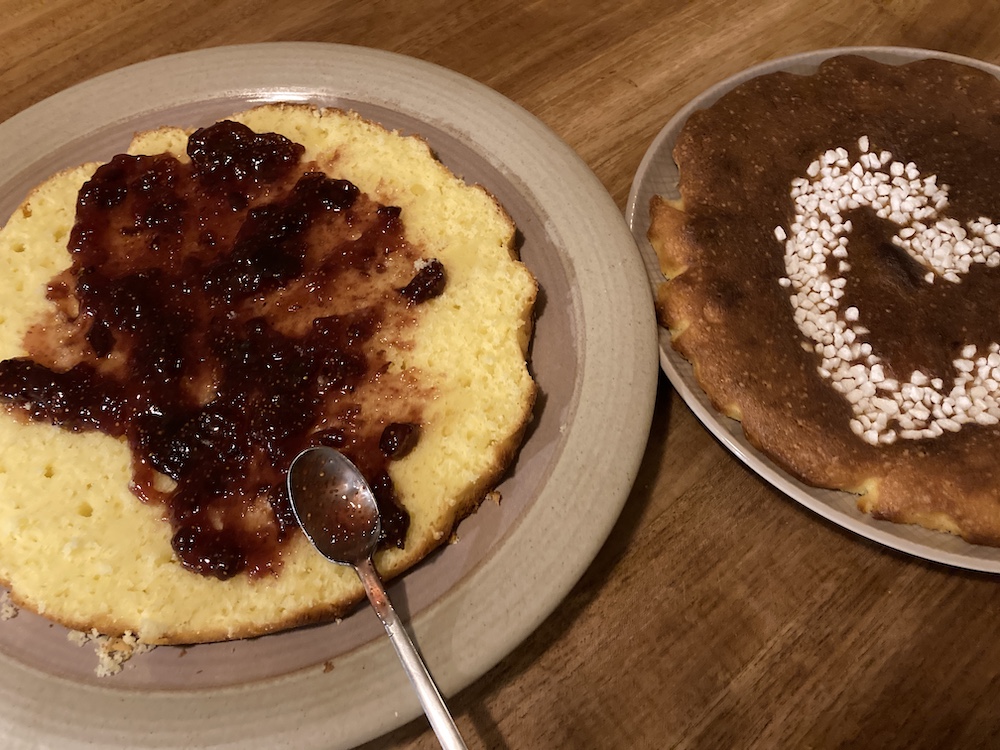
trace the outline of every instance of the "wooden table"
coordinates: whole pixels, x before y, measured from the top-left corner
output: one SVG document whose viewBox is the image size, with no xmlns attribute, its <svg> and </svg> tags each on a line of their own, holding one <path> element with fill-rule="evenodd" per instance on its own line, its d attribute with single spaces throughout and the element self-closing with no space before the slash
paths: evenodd
<svg viewBox="0 0 1000 750">
<path fill-rule="evenodd" d="M 718 445 L 661 377 L 652 433 L 631 498 L 603 550 L 564 603 L 525 643 L 450 703 L 471 746 L 492 748 L 948 746 L 987 747 L 1000 743 L 995 691 L 1000 687 L 1000 640 L 995 635 L 1000 602 L 995 577 L 953 571 L 894 553 L 841 530 L 773 490 Z M 841 45 L 901 45 L 943 50 L 1000 63 L 1000 16 L 969 0 L 843 0 L 818 9 L 812 0 L 589 1 L 435 0 L 400 2 L 331 2 L 54 0 L 49 2 L 0 1 L 0 121 L 64 87 L 127 64 L 171 53 L 233 43 L 304 40 L 357 44 L 391 50 L 446 66 L 490 86 L 540 117 L 582 156 L 622 208 L 641 157 L 658 130 L 683 104 L 713 83 L 757 62 L 802 51 Z M 436 740 L 421 719 L 370 746 L 432 748 Z"/>
</svg>

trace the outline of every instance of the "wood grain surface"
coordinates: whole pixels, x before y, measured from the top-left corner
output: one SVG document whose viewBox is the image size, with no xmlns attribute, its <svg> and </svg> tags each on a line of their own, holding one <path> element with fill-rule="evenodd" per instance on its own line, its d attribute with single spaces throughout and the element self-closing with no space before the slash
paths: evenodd
<svg viewBox="0 0 1000 750">
<path fill-rule="evenodd" d="M 661 378 L 653 427 L 634 491 L 606 546 L 562 606 L 516 651 L 449 703 L 471 748 L 1000 747 L 1000 640 L 996 636 L 1000 602 L 997 578 L 951 570 L 894 553 L 834 527 L 768 487 L 720 447 Z M 1000 12 L 972 0 L 874 0 L 644 1 L 638 0 L 435 0 L 392 2 L 300 2 L 161 0 L 0 0 L 0 121 L 70 85 L 118 67 L 166 54 L 235 43 L 302 40 L 347 43 L 391 50 L 443 65 L 488 85 L 540 117 L 581 155 L 622 209 L 643 152 L 666 121 L 690 99 L 715 82 L 755 63 L 811 49 L 856 45 L 898 45 L 936 49 L 1000 63 Z M 370 744 L 371 748 L 433 748 L 437 742 L 422 719 Z"/>
</svg>

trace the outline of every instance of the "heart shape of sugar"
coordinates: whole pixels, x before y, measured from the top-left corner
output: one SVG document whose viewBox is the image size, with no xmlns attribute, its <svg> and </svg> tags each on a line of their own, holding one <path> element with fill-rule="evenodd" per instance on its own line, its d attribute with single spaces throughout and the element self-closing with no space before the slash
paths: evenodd
<svg viewBox="0 0 1000 750">
<path fill-rule="evenodd" d="M 865 206 L 901 227 L 891 241 L 927 269 L 925 282 L 960 283 L 973 264 L 1000 265 L 1000 227 L 984 217 L 965 225 L 943 214 L 948 205 L 948 186 L 938 184 L 934 175 L 924 177 L 914 164 L 894 160 L 890 152 L 869 150 L 869 139 L 863 135 L 858 142 L 861 157 L 851 164 L 846 148 L 829 149 L 807 168 L 807 177 L 793 179 L 790 192 L 797 213 L 788 230 L 778 225 L 774 231 L 778 241 L 784 241 L 786 275 L 778 283 L 789 289 L 795 322 L 823 360 L 817 371 L 852 405 L 851 430 L 870 444 L 891 444 L 897 439 L 925 439 L 960 430 L 965 423 L 1000 424 L 1000 344 L 992 343 L 984 353 L 974 345 L 965 345 L 954 362 L 954 378 L 949 383 L 916 370 L 904 381 L 886 376 L 884 362 L 866 339 L 868 331 L 863 325 L 863 312 L 854 307 L 839 308 L 847 281 L 850 222 L 843 219 L 844 212 Z"/>
</svg>

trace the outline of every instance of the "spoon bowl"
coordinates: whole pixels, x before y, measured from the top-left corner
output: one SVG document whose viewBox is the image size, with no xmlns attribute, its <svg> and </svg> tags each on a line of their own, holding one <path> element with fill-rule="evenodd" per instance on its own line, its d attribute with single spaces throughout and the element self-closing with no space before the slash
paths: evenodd
<svg viewBox="0 0 1000 750">
<path fill-rule="evenodd" d="M 394 610 L 372 561 L 381 528 L 379 512 L 373 493 L 359 470 L 349 459 L 334 449 L 321 446 L 306 449 L 294 459 L 289 469 L 287 483 L 293 511 L 306 537 L 321 554 L 334 563 L 353 566 L 358 573 L 372 607 L 380 619 L 415 690 L 425 713 L 442 746 L 450 750 L 464 750 L 466 746 L 427 668 Z"/>
<path fill-rule="evenodd" d="M 353 566 L 372 556 L 378 542 L 381 526 L 379 510 L 372 492 L 360 472 L 349 459 L 337 451 L 326 448 L 310 448 L 300 454 L 293 462 L 288 475 L 288 485 L 294 513 L 305 535 L 318 551 L 333 562 Z"/>
</svg>

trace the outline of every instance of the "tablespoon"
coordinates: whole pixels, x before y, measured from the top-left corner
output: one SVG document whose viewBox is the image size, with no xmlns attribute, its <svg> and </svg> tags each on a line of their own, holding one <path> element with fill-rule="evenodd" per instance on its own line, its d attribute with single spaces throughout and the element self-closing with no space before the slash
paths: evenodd
<svg viewBox="0 0 1000 750">
<path fill-rule="evenodd" d="M 334 563 L 352 566 L 358 573 L 371 605 L 380 619 L 441 745 L 448 750 L 464 750 L 466 746 L 443 700 L 424 663 L 395 612 L 372 561 L 372 556 L 380 534 L 381 520 L 373 493 L 358 468 L 341 453 L 329 447 L 314 447 L 305 450 L 293 460 L 288 473 L 288 489 L 294 514 L 307 538 L 320 553 Z"/>
</svg>

